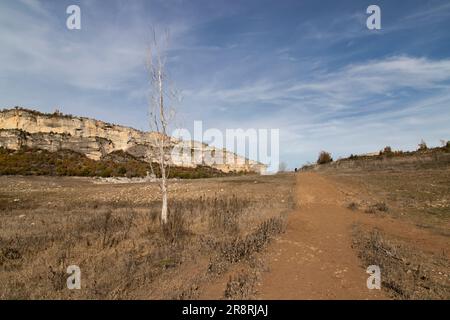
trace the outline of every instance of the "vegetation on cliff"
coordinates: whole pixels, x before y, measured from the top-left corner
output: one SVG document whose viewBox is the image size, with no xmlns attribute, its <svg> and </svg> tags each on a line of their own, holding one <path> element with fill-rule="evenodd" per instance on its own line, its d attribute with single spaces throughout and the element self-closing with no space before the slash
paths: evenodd
<svg viewBox="0 0 450 320">
<path fill-rule="evenodd" d="M 122 177 L 144 177 L 151 171 L 148 163 L 141 161 L 122 151 L 116 151 L 97 161 L 88 158 L 84 155 L 68 150 L 61 150 L 57 152 L 50 152 L 45 150 L 25 148 L 16 151 L 7 149 L 0 147 L 0 175 L 46 175 L 55 176 Z M 225 173 L 213 168 L 204 166 L 198 166 L 195 168 L 171 167 L 169 178 L 175 178 L 190 179 L 216 177 L 231 175 L 236 175 L 236 173 Z M 159 172 L 154 172 L 158 176 Z"/>
</svg>

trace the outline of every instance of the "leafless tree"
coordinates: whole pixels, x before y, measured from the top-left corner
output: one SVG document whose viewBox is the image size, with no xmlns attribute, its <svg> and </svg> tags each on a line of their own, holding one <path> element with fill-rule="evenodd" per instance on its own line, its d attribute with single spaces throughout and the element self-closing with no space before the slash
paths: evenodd
<svg viewBox="0 0 450 320">
<path fill-rule="evenodd" d="M 168 179 L 170 171 L 170 158 L 171 140 L 168 134 L 170 125 L 174 118 L 175 113 L 174 104 L 177 99 L 177 94 L 169 80 L 166 69 L 167 55 L 166 55 L 169 38 L 168 32 L 164 33 L 163 40 L 158 39 L 156 31 L 153 29 L 153 36 L 147 56 L 147 70 L 150 81 L 149 86 L 149 123 L 155 148 L 150 150 L 151 154 L 150 161 L 152 174 L 156 176 L 153 160 L 154 158 L 159 172 L 160 189 L 162 198 L 161 221 L 163 225 L 167 223 L 168 215 Z"/>
<path fill-rule="evenodd" d="M 418 146 L 418 151 L 425 151 L 429 148 L 428 147 L 426 143 L 422 138 L 421 141 Z"/>
</svg>

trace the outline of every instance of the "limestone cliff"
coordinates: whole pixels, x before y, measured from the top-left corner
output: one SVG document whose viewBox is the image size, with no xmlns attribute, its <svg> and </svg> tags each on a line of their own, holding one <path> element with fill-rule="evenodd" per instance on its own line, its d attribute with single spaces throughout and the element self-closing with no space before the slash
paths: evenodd
<svg viewBox="0 0 450 320">
<path fill-rule="evenodd" d="M 148 162 L 157 160 L 152 152 L 155 147 L 154 140 L 156 133 L 140 131 L 132 128 L 108 123 L 94 119 L 64 115 L 60 113 L 48 114 L 20 108 L 0 110 L 0 147 L 16 150 L 24 146 L 52 151 L 64 149 L 72 150 L 84 154 L 91 159 L 98 160 L 115 150 L 122 150 L 137 158 Z M 223 154 L 225 159 L 227 159 L 226 163 L 214 163 L 210 166 L 225 172 L 234 171 L 240 172 L 245 171 L 262 173 L 265 169 L 265 165 L 259 163 L 234 154 L 225 150 L 221 150 L 195 141 L 186 141 L 182 143 L 188 145 L 191 150 L 191 155 L 174 161 L 167 154 L 167 159 L 175 165 L 191 167 L 204 164 L 206 156 L 216 153 Z M 171 139 L 171 144 L 179 143 L 179 141 Z"/>
</svg>

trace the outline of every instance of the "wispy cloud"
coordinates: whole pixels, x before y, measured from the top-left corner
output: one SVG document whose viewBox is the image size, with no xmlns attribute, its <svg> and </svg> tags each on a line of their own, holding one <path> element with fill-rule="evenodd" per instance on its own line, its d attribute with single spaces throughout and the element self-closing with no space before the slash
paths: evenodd
<svg viewBox="0 0 450 320">
<path fill-rule="evenodd" d="M 373 60 L 358 64 L 350 64 L 333 72 L 319 72 L 306 82 L 293 79 L 281 82 L 265 80 L 251 85 L 225 89 L 217 87 L 205 88 L 197 92 L 189 92 L 198 104 L 214 106 L 226 106 L 227 113 L 234 113 L 237 105 L 240 110 L 247 108 L 255 115 L 251 117 L 245 116 L 241 120 L 229 119 L 233 124 L 248 127 L 255 125 L 268 128 L 279 127 L 282 131 L 282 146 L 286 156 L 295 155 L 304 161 L 325 148 L 340 156 L 352 153 L 375 151 L 387 144 L 400 148 L 411 148 L 421 137 L 437 140 L 436 135 L 443 139 L 448 131 L 443 126 L 443 119 L 450 117 L 448 106 L 450 102 L 450 59 L 435 60 L 408 56 L 396 56 L 384 59 Z M 267 110 L 260 109 L 261 103 L 273 106 Z"/>
<path fill-rule="evenodd" d="M 120 34 L 113 36 L 108 32 L 80 38 L 66 30 L 53 19 L 47 20 L 44 24 L 41 16 L 29 16 L 18 8 L 3 8 L 0 12 L 0 37 L 2 41 L 1 59 L 8 63 L 2 63 L 0 67 L 3 73 L 19 74 L 38 77 L 69 84 L 78 88 L 101 90 L 102 89 L 108 90 L 120 88 L 123 80 L 143 64 L 144 45 Z M 36 11 L 45 13 L 44 9 L 38 5 L 38 1 L 22 0 Z"/>
<path fill-rule="evenodd" d="M 204 88 L 198 91 L 185 91 L 185 95 L 190 95 L 213 102 L 240 103 L 240 108 L 245 107 L 245 103 L 252 102 L 283 103 L 287 100 L 296 101 L 302 104 L 308 103 L 325 108 L 331 108 L 338 105 L 344 105 L 360 101 L 364 101 L 380 95 L 389 98 L 402 94 L 406 89 L 417 90 L 445 89 L 449 87 L 450 74 L 450 59 L 436 60 L 404 56 L 398 56 L 380 60 L 374 60 L 359 64 L 351 64 L 334 72 L 319 72 L 314 76 L 306 81 L 299 81 L 295 79 L 291 79 L 280 82 L 269 79 L 264 79 L 250 85 L 242 85 L 238 83 L 236 87 L 228 88 L 214 87 Z"/>
<path fill-rule="evenodd" d="M 82 0 L 77 2 L 82 8 L 82 31 L 72 31 L 65 29 L 65 3 L 34 0 L 0 2 L 0 105 L 7 106 L 19 104 L 48 111 L 56 106 L 67 112 L 94 117 L 146 129 L 147 87 L 144 65 L 145 53 L 151 26 L 170 29 L 172 35 L 169 56 L 170 75 L 184 95 L 179 114 L 187 127 L 195 119 L 204 121 L 206 126 L 221 128 L 281 128 L 281 154 L 292 166 L 314 158 L 320 149 L 328 149 L 337 155 L 376 150 L 389 142 L 394 147 L 413 147 L 419 138 L 434 140 L 445 139 L 450 133 L 444 120 L 449 119 L 450 44 L 450 5 L 444 1 L 426 1 L 412 0 L 406 5 L 380 0 L 383 30 L 371 33 L 365 26 L 365 7 L 358 1 L 335 2 L 287 1 L 282 4 L 264 0 L 240 2 L 199 0 L 195 2 L 179 1 L 108 1 Z"/>
</svg>

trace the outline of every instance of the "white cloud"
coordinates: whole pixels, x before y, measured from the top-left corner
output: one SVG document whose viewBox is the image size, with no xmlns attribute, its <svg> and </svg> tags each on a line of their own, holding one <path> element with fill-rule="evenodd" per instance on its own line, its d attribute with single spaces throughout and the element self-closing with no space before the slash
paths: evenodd
<svg viewBox="0 0 450 320">
<path fill-rule="evenodd" d="M 211 104 L 224 103 L 235 103 L 262 102 L 284 104 L 286 100 L 297 101 L 298 105 L 318 107 L 329 109 L 339 109 L 346 106 L 351 107 L 353 103 L 367 100 L 375 95 L 379 95 L 390 98 L 405 89 L 420 90 L 444 89 L 449 87 L 450 73 L 450 59 L 434 60 L 404 56 L 398 56 L 380 60 L 375 60 L 359 64 L 352 64 L 334 72 L 324 73 L 319 73 L 311 79 L 300 81 L 295 79 L 291 80 L 265 79 L 260 80 L 250 85 L 241 85 L 238 81 L 235 87 L 230 88 L 208 87 L 198 91 L 185 91 L 186 95 L 195 97 Z"/>
<path fill-rule="evenodd" d="M 33 77 L 44 79 L 51 82 L 68 85 L 83 89 L 106 90 L 123 89 L 123 84 L 144 68 L 145 42 L 139 40 L 140 33 L 128 33 L 124 30 L 102 28 L 98 28 L 95 33 L 83 28 L 79 31 L 70 31 L 55 17 L 42 18 L 19 8 L 2 6 L 0 13 L 0 37 L 2 45 L 0 52 L 0 69 L 3 75 L 22 75 L 28 78 Z M 33 11 L 45 14 L 45 10 L 38 1 L 22 0 Z M 62 17 L 65 17 L 65 12 L 61 12 Z"/>
<path fill-rule="evenodd" d="M 408 141 L 416 141 L 420 135 L 427 139 L 444 138 L 447 128 L 442 122 L 450 117 L 449 104 L 450 59 L 434 59 L 404 55 L 352 64 L 330 71 L 325 63 L 349 61 L 356 51 L 366 48 L 354 48 L 349 52 L 338 52 L 330 57 L 327 48 L 341 40 L 356 41 L 365 35 L 365 14 L 359 14 L 336 18 L 324 27 L 309 20 L 299 25 L 299 37 L 276 48 L 259 42 L 254 31 L 245 32 L 245 25 L 236 38 L 222 44 L 210 39 L 210 35 L 203 28 L 216 18 L 224 15 L 223 10 L 217 10 L 208 15 L 181 1 L 177 7 L 160 1 L 151 4 L 152 10 L 143 10 L 143 2 L 123 3 L 112 2 L 113 21 L 107 11 L 91 2 L 82 2 L 83 19 L 89 19 L 89 13 L 100 15 L 98 19 L 86 20 L 80 32 L 65 30 L 64 9 L 58 19 L 46 11 L 50 4 L 36 0 L 22 0 L 16 3 L 0 4 L 0 93 L 5 101 L 16 103 L 32 101 L 31 107 L 43 108 L 62 103 L 81 113 L 88 112 L 102 118 L 125 120 L 121 108 L 133 108 L 136 101 L 145 101 L 146 94 L 143 73 L 146 24 L 163 21 L 170 27 L 174 44 L 170 63 L 179 67 L 178 74 L 185 85 L 182 109 L 187 110 L 187 116 L 208 121 L 212 126 L 234 128 L 280 128 L 284 154 L 291 157 L 308 157 L 324 147 L 334 152 L 372 151 L 393 140 L 401 147 Z M 450 13 L 446 4 L 441 9 L 434 8 L 419 17 L 421 21 L 433 17 L 440 19 Z M 308 51 L 304 45 L 315 41 L 321 51 Z M 405 18 L 403 28 L 414 27 L 414 18 Z M 69 95 L 73 87 L 81 94 L 76 98 Z M 54 87 L 65 87 L 65 92 L 52 93 Z M 267 31 L 266 41 L 270 43 L 274 35 Z M 238 10 L 239 5 L 227 6 L 228 11 Z M 267 51 L 255 52 L 254 45 Z M 114 90 L 118 90 L 117 96 L 109 93 Z M 110 110 L 110 106 L 115 103 L 116 110 Z M 129 116 L 128 124 L 132 124 L 133 118 Z M 145 123 L 141 116 L 137 123 Z"/>
<path fill-rule="evenodd" d="M 231 88 L 209 87 L 187 93 L 196 105 L 221 107 L 226 105 L 228 114 L 236 113 L 236 116 L 229 119 L 218 119 L 212 125 L 225 127 L 260 128 L 281 128 L 282 154 L 291 164 L 304 162 L 308 159 L 313 161 L 316 154 L 323 148 L 331 151 L 337 156 L 376 151 L 388 144 L 395 148 L 414 148 L 416 143 L 422 138 L 436 143 L 450 134 L 444 123 L 450 118 L 450 59 L 437 60 L 405 56 L 397 56 L 379 60 L 374 60 L 358 64 L 351 64 L 332 72 L 320 72 L 307 81 L 291 80 L 265 79 L 246 86 L 237 85 Z M 253 114 L 251 118 L 244 116 L 238 117 L 240 109 L 250 109 Z M 257 106 L 265 103 L 273 105 L 267 112 Z"/>
<path fill-rule="evenodd" d="M 299 84 L 291 87 L 288 91 L 319 91 L 323 93 L 339 93 L 343 94 L 351 100 L 356 97 L 369 93 L 376 94 L 381 94 L 401 88 L 424 89 L 437 88 L 441 87 L 440 82 L 450 80 L 450 59 L 438 60 L 431 60 L 424 58 L 419 58 L 403 56 L 399 56 L 381 60 L 375 60 L 364 63 L 350 65 L 338 71 L 319 76 L 315 81 Z"/>
</svg>

